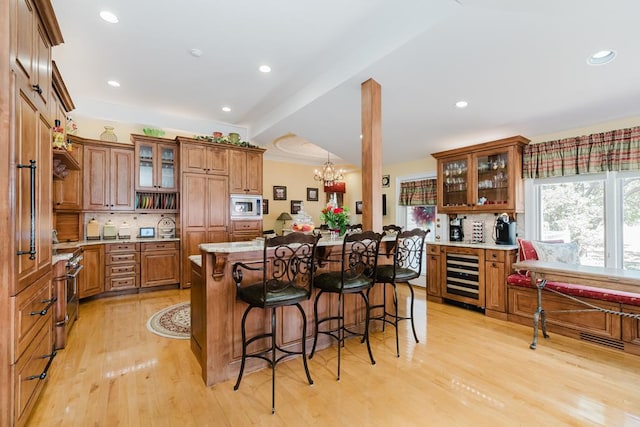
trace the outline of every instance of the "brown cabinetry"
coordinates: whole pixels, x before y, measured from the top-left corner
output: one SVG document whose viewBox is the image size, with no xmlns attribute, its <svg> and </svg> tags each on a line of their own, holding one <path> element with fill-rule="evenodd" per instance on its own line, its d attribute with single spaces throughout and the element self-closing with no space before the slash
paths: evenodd
<svg viewBox="0 0 640 427">
<path fill-rule="evenodd" d="M 104 144 L 87 144 L 85 139 L 83 153 L 83 202 L 84 210 L 91 211 L 134 211 L 133 163 L 134 153 L 133 148 Z"/>
<path fill-rule="evenodd" d="M 83 257 L 82 264 L 84 268 L 80 272 L 78 276 L 78 295 L 80 299 L 99 294 L 104 292 L 105 266 L 104 245 L 100 244 L 88 245 L 83 247 Z"/>
<path fill-rule="evenodd" d="M 140 268 L 139 255 L 139 251 L 140 245 L 135 243 L 124 243 L 105 244 L 105 290 L 106 292 L 137 288 L 139 283 L 139 272 Z"/>
<path fill-rule="evenodd" d="M 229 190 L 230 194 L 253 194 L 262 195 L 262 162 L 263 150 L 251 151 L 247 150 L 248 151 L 230 150 L 229 155 L 230 162 L 229 173 Z"/>
<path fill-rule="evenodd" d="M 262 220 L 231 220 L 231 241 L 249 241 L 262 236 Z"/>
<path fill-rule="evenodd" d="M 178 193 L 179 157 L 177 144 L 171 140 L 140 135 L 131 135 L 131 140 L 135 145 L 135 209 L 151 211 L 171 211 L 176 212 L 178 208 Z"/>
<path fill-rule="evenodd" d="M 3 41 L 0 48 L 3 58 L 0 68 L 1 81 L 0 110 L 2 114 L 0 133 L 2 190 L 3 219 L 0 231 L 5 240 L 0 256 L 3 267 L 3 282 L 0 288 L 0 303 L 6 315 L 1 316 L 0 335 L 3 349 L 0 353 L 0 426 L 24 426 L 47 379 L 47 372 L 53 359 L 53 293 L 51 277 L 52 245 L 52 129 L 53 124 L 51 47 L 63 42 L 50 0 L 12 0 L 8 2 L 0 2 L 0 37 Z"/>
<path fill-rule="evenodd" d="M 178 137 L 181 149 L 181 172 L 223 175 L 228 175 L 229 171 L 229 150 L 227 147 L 215 146 L 210 143 L 206 144 L 187 138 Z"/>
<path fill-rule="evenodd" d="M 510 273 L 517 254 L 516 249 L 492 249 L 461 247 L 453 245 L 435 244 L 427 244 L 427 297 L 433 301 L 441 303 L 444 299 L 467 304 L 484 309 L 487 316 L 507 320 L 507 301 L 506 278 Z"/>
<path fill-rule="evenodd" d="M 198 246 L 203 243 L 225 242 L 229 240 L 229 204 L 228 181 L 227 176 L 221 176 L 187 173 L 182 175 L 181 207 L 183 206 L 181 213 L 182 229 L 181 233 L 182 277 L 181 283 L 182 287 L 190 287 L 190 269 L 188 256 L 200 254 Z"/>
<path fill-rule="evenodd" d="M 82 210 L 82 188 L 83 178 L 81 169 L 83 152 L 82 147 L 76 145 L 73 151 L 69 152 L 54 154 L 54 162 L 57 157 L 64 156 L 73 159 L 77 166 L 67 167 L 68 173 L 63 179 L 53 179 L 53 209 L 57 210 L 77 211 Z"/>
<path fill-rule="evenodd" d="M 512 271 L 511 265 L 515 262 L 516 254 L 516 250 L 502 251 L 504 250 L 485 250 L 485 293 L 486 297 L 485 302 L 485 313 L 487 316 L 499 318 L 507 320 L 507 291 L 506 278 Z"/>
<path fill-rule="evenodd" d="M 441 247 L 438 245 L 427 245 L 427 273 L 426 277 L 427 287 L 427 299 L 438 302 L 442 302 L 441 281 Z"/>
<path fill-rule="evenodd" d="M 522 171 L 522 149 L 530 141 L 522 136 L 514 137 L 432 154 L 438 161 L 438 212 L 443 213 L 454 213 L 474 211 L 479 212 L 505 212 L 512 213 L 524 211 Z"/>
<path fill-rule="evenodd" d="M 180 267 L 179 242 L 173 241 L 169 242 L 150 242 L 141 244 L 141 278 L 140 287 L 147 287 L 176 284 L 180 282 Z"/>
</svg>

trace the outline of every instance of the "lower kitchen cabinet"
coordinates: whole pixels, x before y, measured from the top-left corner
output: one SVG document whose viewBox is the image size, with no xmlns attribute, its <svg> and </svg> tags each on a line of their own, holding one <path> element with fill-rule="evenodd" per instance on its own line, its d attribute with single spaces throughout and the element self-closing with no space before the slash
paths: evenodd
<svg viewBox="0 0 640 427">
<path fill-rule="evenodd" d="M 238 241 L 249 241 L 254 239 L 258 237 L 262 237 L 262 220 L 232 220 L 231 223 L 231 241 L 235 242 Z"/>
<path fill-rule="evenodd" d="M 139 270 L 140 266 L 139 259 L 139 252 L 140 244 L 125 242 L 105 245 L 105 291 L 117 291 L 137 288 L 139 283 Z"/>
<path fill-rule="evenodd" d="M 469 305 L 484 309 L 486 315 L 492 317 L 506 319 L 507 308 L 506 287 L 506 277 L 513 270 L 511 266 L 516 257 L 516 249 L 508 247 L 498 249 L 494 246 L 486 249 L 477 244 L 472 247 L 465 247 L 458 244 L 451 245 L 441 244 L 427 244 L 427 298 L 435 302 L 452 301 Z"/>
<path fill-rule="evenodd" d="M 104 245 L 100 244 L 83 246 L 83 259 L 82 261 L 83 269 L 78 276 L 78 295 L 80 299 L 96 295 L 104 292 L 105 266 Z"/>
<path fill-rule="evenodd" d="M 179 242 L 175 241 L 169 242 L 150 242 L 141 244 L 140 283 L 140 287 L 151 287 L 155 286 L 176 284 L 180 282 L 180 267 Z"/>
</svg>

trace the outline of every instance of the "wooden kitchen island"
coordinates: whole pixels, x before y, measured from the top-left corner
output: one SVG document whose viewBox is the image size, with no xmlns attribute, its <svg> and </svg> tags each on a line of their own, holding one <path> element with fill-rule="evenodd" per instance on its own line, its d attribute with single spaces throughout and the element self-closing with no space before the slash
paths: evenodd
<svg viewBox="0 0 640 427">
<path fill-rule="evenodd" d="M 207 387 L 236 377 L 239 370 L 242 352 L 240 321 L 247 304 L 236 300 L 236 286 L 232 276 L 233 264 L 239 262 L 263 261 L 262 241 L 204 244 L 200 245 L 201 256 L 191 256 L 191 348 L 202 368 L 202 376 Z M 295 307 L 280 307 L 277 343 L 284 348 L 299 350 L 301 339 L 301 316 Z M 354 328 L 364 328 L 365 308 L 360 295 L 346 295 L 345 323 Z M 270 330 L 270 310 L 252 310 L 247 319 L 247 335 L 251 336 Z M 343 240 L 329 240 L 321 239 L 318 245 L 319 257 L 340 257 Z M 307 317 L 307 349 L 311 347 L 314 331 L 313 303 L 316 290 L 309 300 L 301 303 Z M 330 309 L 336 314 L 337 299 L 325 294 L 319 302 L 318 311 L 320 317 L 325 317 Z M 370 304 L 382 302 L 383 286 L 374 286 L 370 293 Z M 268 366 L 259 360 L 248 360 L 245 372 L 250 372 Z M 259 340 L 249 347 L 250 351 L 258 350 L 258 345 L 266 349 L 269 345 L 268 340 Z M 328 337 L 321 335 L 318 339 L 318 348 L 326 348 L 330 343 Z M 258 275 L 245 274 L 245 280 L 259 280 Z M 390 262 L 386 256 L 380 256 L 378 263 Z M 380 329 L 379 322 L 372 322 L 372 330 Z M 328 269 L 328 265 L 320 263 L 319 272 Z M 390 293 L 386 303 L 391 307 L 393 299 Z M 333 268 L 339 268 L 340 263 L 331 263 Z M 363 344 L 362 351 L 367 352 Z"/>
</svg>

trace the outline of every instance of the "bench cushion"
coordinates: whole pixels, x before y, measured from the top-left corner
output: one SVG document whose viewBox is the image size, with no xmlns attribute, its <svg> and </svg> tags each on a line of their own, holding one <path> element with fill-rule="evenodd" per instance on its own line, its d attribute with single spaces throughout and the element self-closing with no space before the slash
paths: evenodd
<svg viewBox="0 0 640 427">
<path fill-rule="evenodd" d="M 567 283 L 547 281 L 546 287 L 569 295 L 625 304 L 637 306 L 640 306 L 640 294 L 628 292 Z M 507 285 L 531 288 L 536 288 L 531 283 L 531 278 L 524 274 L 515 273 L 507 276 Z"/>
</svg>

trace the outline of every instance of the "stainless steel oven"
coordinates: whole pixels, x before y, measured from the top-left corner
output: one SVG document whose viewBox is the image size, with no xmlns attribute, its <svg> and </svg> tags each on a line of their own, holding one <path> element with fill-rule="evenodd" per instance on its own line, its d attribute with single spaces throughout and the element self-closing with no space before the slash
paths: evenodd
<svg viewBox="0 0 640 427">
<path fill-rule="evenodd" d="M 82 261 L 82 249 L 78 248 L 72 254 L 66 264 L 65 275 L 55 278 L 57 301 L 55 317 L 56 333 L 56 349 L 63 349 L 66 345 L 66 340 L 70 330 L 78 317 L 79 303 L 77 282 L 79 274 L 83 268 Z"/>
</svg>

